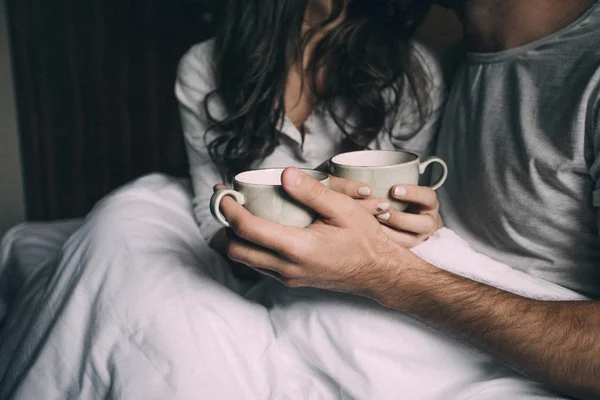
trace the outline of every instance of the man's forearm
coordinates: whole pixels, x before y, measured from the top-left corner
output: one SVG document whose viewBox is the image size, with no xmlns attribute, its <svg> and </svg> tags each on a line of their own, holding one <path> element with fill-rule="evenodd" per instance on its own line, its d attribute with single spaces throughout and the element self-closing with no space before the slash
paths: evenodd
<svg viewBox="0 0 600 400">
<path fill-rule="evenodd" d="M 582 398 L 600 399 L 600 303 L 587 301 L 567 302 L 553 302 L 533 300 L 516 295 L 449 273 L 423 262 L 414 268 L 404 267 L 393 283 L 384 287 L 374 296 L 386 306 L 403 311 L 442 331 L 487 353 L 506 365 L 531 378 L 568 394 Z"/>
</svg>

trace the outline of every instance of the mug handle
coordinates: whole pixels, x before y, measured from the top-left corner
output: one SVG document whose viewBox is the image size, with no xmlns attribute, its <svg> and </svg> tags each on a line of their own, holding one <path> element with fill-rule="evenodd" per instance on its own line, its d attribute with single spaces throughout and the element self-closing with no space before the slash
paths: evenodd
<svg viewBox="0 0 600 400">
<path fill-rule="evenodd" d="M 225 189 L 220 189 L 213 193 L 210 202 L 210 210 L 213 216 L 217 222 L 226 227 L 230 227 L 230 225 L 227 221 L 224 216 L 221 212 L 219 208 L 222 200 L 225 196 L 229 195 L 233 197 L 236 201 L 242 205 L 245 203 L 245 198 L 243 194 L 237 191 L 227 188 L 223 188 Z"/>
<path fill-rule="evenodd" d="M 435 190 L 442 186 L 447 178 L 448 174 L 448 168 L 445 162 L 441 158 L 437 157 L 429 157 L 423 162 L 419 164 L 419 171 L 422 175 L 430 164 L 435 163 L 440 164 L 443 170 L 442 175 L 434 184 L 429 186 L 431 189 Z"/>
</svg>

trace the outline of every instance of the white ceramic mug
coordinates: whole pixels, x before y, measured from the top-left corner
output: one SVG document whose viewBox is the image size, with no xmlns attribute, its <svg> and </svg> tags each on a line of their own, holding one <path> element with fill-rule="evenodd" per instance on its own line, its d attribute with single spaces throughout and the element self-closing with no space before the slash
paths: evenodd
<svg viewBox="0 0 600 400">
<path fill-rule="evenodd" d="M 245 207 L 253 215 L 284 225 L 289 225 L 301 227 L 306 227 L 316 220 L 318 214 L 292 199 L 284 190 L 281 184 L 281 174 L 285 168 L 275 168 L 273 169 L 260 169 L 247 171 L 237 174 L 233 180 L 233 189 L 220 189 L 213 194 L 210 203 L 210 210 L 215 219 L 224 226 L 228 227 L 229 225 L 219 208 L 223 197 L 229 195 Z M 302 171 L 328 186 L 329 182 L 329 175 L 321 171 L 302 169 Z"/>
<path fill-rule="evenodd" d="M 435 190 L 445 182 L 448 174 L 448 168 L 444 161 L 437 157 L 430 157 L 422 162 L 417 154 L 400 150 L 364 150 L 339 154 L 331 158 L 329 165 L 331 175 L 344 178 L 363 182 L 371 186 L 373 198 L 388 198 L 393 209 L 402 211 L 407 207 L 407 203 L 396 200 L 391 195 L 391 188 L 398 184 L 418 184 L 420 175 L 424 173 L 428 166 L 437 162 L 442 168 L 442 176 L 430 187 Z"/>
</svg>

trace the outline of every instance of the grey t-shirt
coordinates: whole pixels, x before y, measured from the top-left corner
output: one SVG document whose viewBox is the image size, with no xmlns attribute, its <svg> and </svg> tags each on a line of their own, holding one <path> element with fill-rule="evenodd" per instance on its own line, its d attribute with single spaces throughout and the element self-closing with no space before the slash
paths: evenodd
<svg viewBox="0 0 600 400">
<path fill-rule="evenodd" d="M 596 2 L 587 12 L 571 24 L 550 36 L 521 47 L 497 53 L 467 54 L 454 79 L 439 134 L 437 154 L 448 162 L 450 177 L 438 192 L 442 215 L 447 226 L 469 241 L 475 249 L 516 268 L 596 298 L 600 298 L 600 241 L 597 224 L 597 209 L 600 205 L 600 3 Z"/>
</svg>

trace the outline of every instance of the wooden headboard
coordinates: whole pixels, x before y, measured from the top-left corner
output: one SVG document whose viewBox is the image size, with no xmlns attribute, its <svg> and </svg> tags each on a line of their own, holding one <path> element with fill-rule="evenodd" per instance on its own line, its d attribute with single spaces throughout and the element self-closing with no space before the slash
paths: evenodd
<svg viewBox="0 0 600 400">
<path fill-rule="evenodd" d="M 8 0 L 7 4 L 21 141 L 27 216 L 28 220 L 49 220 L 84 216 L 104 194 L 137 177 L 152 172 L 162 172 L 178 176 L 187 175 L 187 165 L 173 89 L 178 61 L 190 46 L 209 37 L 212 31 L 210 20 L 206 18 L 206 0 L 69 0 L 57 1 L 35 0 Z M 440 36 L 444 47 L 448 39 L 448 32 L 443 31 Z M 441 18 L 439 8 L 435 18 Z M 429 24 L 439 28 L 439 23 Z"/>
</svg>

